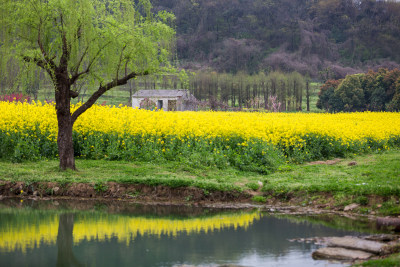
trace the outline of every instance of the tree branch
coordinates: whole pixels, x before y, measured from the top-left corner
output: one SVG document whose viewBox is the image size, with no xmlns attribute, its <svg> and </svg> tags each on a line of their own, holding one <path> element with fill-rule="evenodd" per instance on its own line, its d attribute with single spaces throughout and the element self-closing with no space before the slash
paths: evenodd
<svg viewBox="0 0 400 267">
<path fill-rule="evenodd" d="M 79 92 L 72 90 L 70 90 L 69 93 L 69 95 L 71 98 L 75 98 L 79 96 Z"/>
<path fill-rule="evenodd" d="M 40 50 L 43 56 L 44 60 L 46 64 L 51 64 L 49 65 L 55 66 L 55 62 L 54 64 L 53 59 L 56 57 L 54 57 L 50 59 L 48 56 L 48 55 L 44 48 L 41 38 L 41 30 L 42 20 L 40 17 L 40 22 L 38 26 L 38 37 L 37 42 Z"/>
<path fill-rule="evenodd" d="M 53 81 L 55 80 L 54 72 L 56 67 L 53 61 L 51 60 L 48 62 L 44 60 L 36 58 L 32 58 L 27 56 L 24 56 L 23 59 L 26 62 L 32 62 L 36 64 L 38 66 L 42 68 L 49 74 Z"/>
<path fill-rule="evenodd" d="M 78 74 L 78 69 L 79 71 L 80 66 L 83 61 L 84 58 L 88 52 L 89 48 L 89 46 L 87 46 L 85 50 L 82 54 L 82 55 L 77 63 L 73 68 L 72 66 L 71 72 L 72 72 L 74 76 Z"/>
<path fill-rule="evenodd" d="M 67 41 L 66 34 L 64 28 L 63 14 L 61 12 L 60 15 L 61 31 L 60 31 L 62 42 L 62 53 L 60 61 L 60 67 L 67 68 L 68 62 L 70 55 L 70 48 Z"/>
<path fill-rule="evenodd" d="M 37 39 L 38 45 L 39 47 L 41 52 L 45 59 L 47 59 L 47 54 L 43 46 L 43 44 L 41 40 L 41 29 L 42 21 L 40 18 L 40 22 L 38 28 L 38 41 Z"/>
<path fill-rule="evenodd" d="M 119 72 L 123 59 L 123 53 L 126 48 L 126 45 L 124 45 L 121 51 L 120 57 L 117 68 L 116 73 L 116 78 L 114 79 L 118 80 Z"/>
<path fill-rule="evenodd" d="M 72 70 L 71 72 L 75 72 L 72 74 L 71 83 L 72 84 L 73 84 L 83 75 L 89 73 L 92 66 L 100 54 L 112 41 L 108 41 L 110 42 L 105 43 L 97 52 L 95 56 L 91 59 L 86 69 L 79 73 L 78 72 L 79 68 L 84 57 L 86 55 L 89 48 L 89 45 L 86 49 L 84 53 L 78 63 Z M 126 44 L 123 48 L 122 53 L 121 51 L 120 62 L 117 71 L 116 79 L 118 79 L 118 70 L 119 70 L 122 59 L 123 51 L 125 50 L 126 46 Z M 127 31 L 125 31 L 115 36 L 117 37 L 125 33 Z"/>
<path fill-rule="evenodd" d="M 47 70 L 46 64 L 47 66 L 47 62 L 44 61 L 44 60 L 36 58 L 32 58 L 27 56 L 23 56 L 23 60 L 27 62 L 33 62 L 38 66 L 44 69 L 45 70 Z"/>
<path fill-rule="evenodd" d="M 139 74 L 135 72 L 132 72 L 129 74 L 120 79 L 115 79 L 105 85 L 100 85 L 97 91 L 93 93 L 91 97 L 81 106 L 72 114 L 72 122 L 75 122 L 77 118 L 94 104 L 99 98 L 101 96 L 106 92 L 111 89 L 117 86 L 123 85 L 127 83 L 127 81 L 138 76 L 142 76 L 150 74 L 146 70 L 146 72 Z"/>
<path fill-rule="evenodd" d="M 91 59 L 86 69 L 83 71 L 79 73 L 78 74 L 79 65 L 81 64 L 80 62 L 76 69 L 74 68 L 75 73 L 72 76 L 70 80 L 71 82 L 71 84 L 73 84 L 83 75 L 89 73 L 92 66 L 103 49 L 104 49 L 112 42 L 110 41 L 109 41 L 97 51 L 96 55 Z M 84 56 L 84 54 L 81 59 L 82 62 Z M 86 51 L 88 51 L 89 47 L 87 47 Z"/>
</svg>

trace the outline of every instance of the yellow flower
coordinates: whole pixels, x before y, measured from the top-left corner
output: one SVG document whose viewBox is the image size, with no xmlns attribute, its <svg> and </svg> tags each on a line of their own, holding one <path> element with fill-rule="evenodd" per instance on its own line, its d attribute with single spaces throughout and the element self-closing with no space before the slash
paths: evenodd
<svg viewBox="0 0 400 267">
<path fill-rule="evenodd" d="M 252 146 L 251 139 L 257 139 L 269 143 L 286 147 L 290 147 L 300 150 L 314 137 L 325 137 L 328 145 L 333 146 L 339 142 L 345 148 L 361 145 L 369 146 L 369 140 L 382 143 L 382 149 L 389 149 L 388 139 L 400 137 L 400 113 L 378 112 L 325 114 L 319 113 L 259 113 L 237 112 L 159 112 L 135 109 L 125 106 L 114 107 L 94 105 L 76 120 L 73 131 L 77 134 L 83 136 L 83 140 L 89 139 L 96 134 L 111 134 L 143 137 L 143 144 L 147 138 L 148 145 L 158 144 L 165 145 L 163 140 L 180 141 L 187 143 L 206 141 L 211 146 L 220 140 L 229 141 L 236 137 L 243 138 L 237 144 L 246 148 Z M 56 143 L 58 129 L 55 105 L 39 102 L 31 104 L 25 103 L 0 102 L 0 131 L 12 137 L 8 140 L 15 140 L 15 134 L 30 135 L 25 138 L 35 138 Z M 72 111 L 76 110 L 81 104 L 71 105 Z M 126 145 L 122 139 L 122 145 Z"/>
</svg>

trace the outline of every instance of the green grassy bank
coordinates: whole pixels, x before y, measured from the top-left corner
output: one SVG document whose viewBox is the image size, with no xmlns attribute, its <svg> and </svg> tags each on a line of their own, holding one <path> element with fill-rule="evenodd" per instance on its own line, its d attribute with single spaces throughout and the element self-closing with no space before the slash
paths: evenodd
<svg viewBox="0 0 400 267">
<path fill-rule="evenodd" d="M 160 163 L 93 160 L 77 160 L 78 171 L 68 171 L 62 172 L 58 170 L 58 160 L 17 163 L 13 163 L 4 161 L 0 162 L 0 180 L 30 184 L 37 182 L 56 182 L 61 184 L 72 183 L 90 183 L 97 190 L 106 188 L 108 182 L 114 182 L 124 184 L 142 184 L 152 186 L 162 185 L 173 188 L 192 187 L 202 189 L 205 194 L 212 191 L 232 191 L 247 194 L 252 201 L 262 203 L 273 203 L 277 201 L 306 206 L 312 205 L 328 209 L 341 209 L 352 202 L 360 205 L 356 210 L 361 213 L 372 213 L 395 216 L 400 214 L 400 207 L 398 203 L 400 195 L 400 150 L 391 150 L 379 153 L 355 156 L 354 158 L 337 160 L 334 165 L 327 165 L 332 162 L 318 162 L 314 165 L 309 163 L 301 165 L 282 165 L 277 172 L 268 175 L 264 175 L 253 172 L 240 171 L 233 168 L 220 169 L 211 167 L 191 167 L 172 162 Z"/>
<path fill-rule="evenodd" d="M 372 260 L 367 261 L 361 264 L 355 265 L 352 266 L 357 267 L 362 267 L 360 266 L 367 267 L 400 267 L 400 253 L 396 253 L 398 254 L 394 254 L 384 259 L 380 259 Z"/>
</svg>

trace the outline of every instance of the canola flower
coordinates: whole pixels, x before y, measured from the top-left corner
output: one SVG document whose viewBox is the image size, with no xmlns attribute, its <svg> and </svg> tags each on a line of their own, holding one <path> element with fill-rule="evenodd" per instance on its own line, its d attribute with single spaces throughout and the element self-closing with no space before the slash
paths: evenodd
<svg viewBox="0 0 400 267">
<path fill-rule="evenodd" d="M 77 133 L 86 134 L 97 132 L 136 135 L 173 135 L 179 137 L 213 137 L 240 136 L 246 139 L 257 138 L 276 144 L 283 139 L 290 145 L 300 141 L 299 136 L 309 133 L 329 136 L 340 139 L 346 142 L 371 138 L 381 140 L 400 135 L 400 113 L 378 112 L 326 114 L 317 113 L 313 114 L 305 113 L 257 113 L 235 112 L 171 112 L 139 110 L 128 107 L 116 107 L 95 105 L 80 117 L 74 125 L 74 129 Z M 57 123 L 54 105 L 38 102 L 33 104 L 0 102 L 0 130 L 10 132 L 29 130 L 35 130 L 37 125 L 41 133 L 50 133 L 49 137 L 56 137 L 57 131 Z M 78 109 L 79 105 L 72 106 L 72 110 Z"/>
<path fill-rule="evenodd" d="M 318 113 L 257 113 L 235 112 L 170 112 L 141 110 L 121 106 L 117 107 L 95 105 L 77 119 L 74 128 L 75 139 L 78 149 L 76 153 L 85 158 L 105 158 L 110 157 L 132 159 L 136 157 L 148 158 L 157 157 L 162 154 L 168 154 L 170 158 L 182 155 L 188 151 L 197 151 L 205 149 L 216 157 L 228 157 L 234 166 L 233 158 L 249 156 L 248 162 L 256 161 L 271 153 L 264 144 L 272 145 L 284 152 L 288 156 L 304 157 L 305 160 L 321 157 L 343 156 L 346 152 L 356 153 L 374 149 L 386 149 L 400 144 L 400 113 L 378 112 L 326 114 Z M 0 102 L 0 133 L 5 142 L 16 142 L 12 135 L 31 143 L 42 141 L 56 143 L 57 123 L 54 105 L 37 102 L 32 104 Z M 72 110 L 78 108 L 80 104 L 72 105 Z M 260 160 L 259 165 L 266 164 Z M 322 151 L 322 155 L 315 155 Z"/>
<path fill-rule="evenodd" d="M 76 246 L 84 240 L 96 240 L 103 242 L 115 236 L 120 243 L 124 243 L 128 246 L 133 239 L 137 236 L 153 235 L 161 237 L 161 235 L 176 236 L 183 233 L 188 234 L 197 234 L 223 230 L 232 227 L 235 229 L 240 228 L 246 229 L 257 220 L 262 219 L 262 214 L 258 212 L 247 213 L 225 214 L 207 217 L 184 219 L 154 218 L 138 217 L 114 216 L 105 215 L 95 218 L 91 216 L 80 215 L 75 218 L 73 229 L 73 241 Z M 38 225 L 34 225 L 28 220 L 24 223 L 3 225 L 0 229 L 0 251 L 9 252 L 19 250 L 25 253 L 29 249 L 39 248 L 41 244 L 56 245 L 59 223 L 59 216 L 53 215 L 42 221 Z"/>
</svg>

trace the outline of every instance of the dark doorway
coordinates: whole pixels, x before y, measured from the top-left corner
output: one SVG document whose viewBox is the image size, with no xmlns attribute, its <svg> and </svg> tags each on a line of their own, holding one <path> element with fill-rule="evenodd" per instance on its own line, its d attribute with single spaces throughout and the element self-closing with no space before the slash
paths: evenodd
<svg viewBox="0 0 400 267">
<path fill-rule="evenodd" d="M 157 109 L 162 109 L 163 107 L 163 100 L 158 100 L 157 103 Z"/>
</svg>

